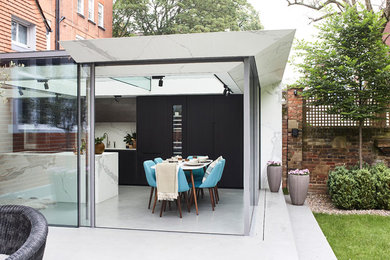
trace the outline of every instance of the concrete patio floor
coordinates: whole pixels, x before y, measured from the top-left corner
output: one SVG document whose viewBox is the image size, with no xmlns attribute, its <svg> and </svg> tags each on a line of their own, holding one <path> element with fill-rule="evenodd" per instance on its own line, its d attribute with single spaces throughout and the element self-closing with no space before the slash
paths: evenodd
<svg viewBox="0 0 390 260">
<path fill-rule="evenodd" d="M 205 234 L 168 232 L 111 229 L 95 228 L 68 228 L 50 227 L 44 259 L 160 259 L 213 259 L 335 259 L 334 255 L 326 240 L 320 239 L 323 235 L 309 209 L 305 206 L 297 207 L 287 205 L 283 192 L 271 193 L 267 190 L 262 190 L 259 203 L 254 216 L 254 224 L 250 236 Z M 321 251 L 321 255 L 316 254 L 317 249 Z M 300 229 L 304 226 L 305 233 Z M 290 207 L 296 208 L 291 211 Z M 312 248 L 314 242 L 315 250 Z"/>
</svg>

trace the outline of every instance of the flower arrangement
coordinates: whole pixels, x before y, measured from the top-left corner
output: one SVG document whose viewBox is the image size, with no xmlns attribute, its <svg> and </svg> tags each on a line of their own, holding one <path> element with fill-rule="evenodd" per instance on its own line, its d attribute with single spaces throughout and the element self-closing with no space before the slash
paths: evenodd
<svg viewBox="0 0 390 260">
<path fill-rule="evenodd" d="M 311 172 L 307 169 L 305 169 L 301 170 L 297 169 L 295 170 L 290 170 L 288 173 L 288 174 L 293 175 L 309 175 L 310 173 Z"/>
<path fill-rule="evenodd" d="M 279 161 L 273 161 L 271 160 L 267 162 L 267 166 L 281 166 L 281 162 Z"/>
</svg>

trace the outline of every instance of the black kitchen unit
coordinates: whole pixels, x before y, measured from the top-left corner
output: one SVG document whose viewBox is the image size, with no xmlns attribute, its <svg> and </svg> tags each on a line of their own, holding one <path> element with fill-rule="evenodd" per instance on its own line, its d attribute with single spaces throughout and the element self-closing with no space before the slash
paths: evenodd
<svg viewBox="0 0 390 260">
<path fill-rule="evenodd" d="M 200 95 L 182 96 L 147 96 L 137 97 L 137 183 L 147 184 L 142 163 L 146 160 L 152 160 L 156 157 L 166 158 L 180 154 L 184 157 L 191 155 L 208 155 L 212 160 L 221 155 L 226 159 L 226 166 L 219 187 L 232 188 L 243 188 L 243 95 L 232 95 L 228 96 L 218 95 Z"/>
<path fill-rule="evenodd" d="M 140 180 L 137 179 L 137 172 L 136 168 L 137 164 L 137 151 L 133 149 L 108 149 L 110 148 L 104 150 L 107 152 L 116 152 L 118 153 L 119 181 L 119 185 L 143 185 L 144 183 Z"/>
</svg>

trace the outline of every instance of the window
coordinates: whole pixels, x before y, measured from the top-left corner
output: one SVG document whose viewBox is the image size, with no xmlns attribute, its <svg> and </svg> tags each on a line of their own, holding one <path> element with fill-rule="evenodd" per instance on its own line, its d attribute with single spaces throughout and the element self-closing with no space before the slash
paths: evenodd
<svg viewBox="0 0 390 260">
<path fill-rule="evenodd" d="M 13 17 L 11 23 L 11 37 L 12 49 L 18 51 L 35 50 L 35 25 L 15 17 Z"/>
<path fill-rule="evenodd" d="M 84 0 L 78 0 L 77 3 L 77 12 L 82 15 L 84 14 Z"/>
<path fill-rule="evenodd" d="M 99 3 L 98 6 L 98 26 L 104 28 L 104 7 L 103 5 Z"/>
<path fill-rule="evenodd" d="M 76 35 L 76 40 L 84 40 L 85 38 L 79 35 Z"/>
<path fill-rule="evenodd" d="M 88 8 L 88 18 L 89 20 L 94 21 L 94 0 L 89 0 L 88 3 L 89 1 Z"/>
</svg>

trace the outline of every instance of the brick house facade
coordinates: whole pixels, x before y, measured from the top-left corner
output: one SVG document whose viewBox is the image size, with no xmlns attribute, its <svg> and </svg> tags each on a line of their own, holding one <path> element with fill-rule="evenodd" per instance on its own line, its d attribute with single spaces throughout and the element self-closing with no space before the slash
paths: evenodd
<svg viewBox="0 0 390 260">
<path fill-rule="evenodd" d="M 108 38 L 112 37 L 112 12 L 113 0 L 69 0 L 65 1 L 51 0 L 0 0 L 0 52 L 29 51 L 33 51 L 52 50 L 56 49 L 56 3 L 59 2 L 59 40 L 69 40 L 99 38 Z"/>
</svg>

